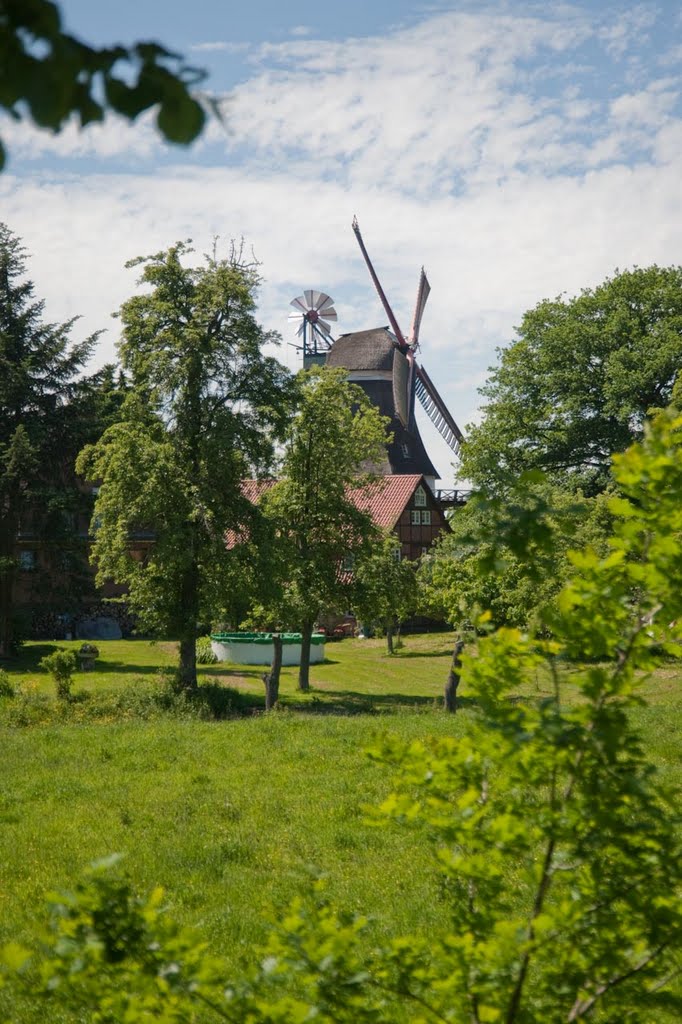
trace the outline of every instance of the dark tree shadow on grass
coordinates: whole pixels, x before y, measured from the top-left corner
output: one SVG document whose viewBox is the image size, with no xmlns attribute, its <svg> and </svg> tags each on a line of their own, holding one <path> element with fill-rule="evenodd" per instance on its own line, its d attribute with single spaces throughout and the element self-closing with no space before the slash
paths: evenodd
<svg viewBox="0 0 682 1024">
<path fill-rule="evenodd" d="M 157 674 L 160 670 L 174 667 L 173 665 L 163 664 L 139 665 L 124 661 L 119 661 L 101 660 L 97 658 L 92 671 L 97 673 L 132 674 L 136 676 L 152 674 Z"/>
<path fill-rule="evenodd" d="M 265 701 L 264 696 L 225 685 L 216 680 L 202 681 L 197 690 L 186 697 L 189 702 L 206 711 L 207 716 L 215 720 L 223 720 L 231 718 L 249 716 L 265 711 Z"/>
<path fill-rule="evenodd" d="M 286 707 L 305 713 L 322 714 L 382 714 L 399 713 L 406 710 L 417 711 L 437 710 L 442 710 L 442 696 L 411 695 L 402 693 L 368 694 L 355 691 L 341 690 L 330 690 L 318 691 L 325 696 L 319 699 L 313 689 L 311 701 L 304 703 L 294 703 L 289 697 Z M 477 707 L 477 701 L 463 696 L 458 699 L 458 708 Z"/>
<path fill-rule="evenodd" d="M 248 678 L 261 679 L 262 675 L 268 670 L 268 665 L 222 667 L 218 665 L 201 665 L 197 666 L 200 677 L 209 676 L 228 680 L 233 679 Z"/>
<path fill-rule="evenodd" d="M 30 672 L 39 670 L 39 663 L 42 657 L 52 654 L 59 649 L 60 645 L 58 642 L 47 642 L 28 646 L 24 646 L 19 649 L 18 653 L 6 662 L 3 667 L 7 668 L 13 671 Z"/>
<path fill-rule="evenodd" d="M 452 657 L 452 648 L 444 648 L 439 651 L 420 652 L 418 651 L 404 651 L 399 649 L 390 656 L 385 650 L 384 655 L 396 660 L 446 658 Z"/>
</svg>

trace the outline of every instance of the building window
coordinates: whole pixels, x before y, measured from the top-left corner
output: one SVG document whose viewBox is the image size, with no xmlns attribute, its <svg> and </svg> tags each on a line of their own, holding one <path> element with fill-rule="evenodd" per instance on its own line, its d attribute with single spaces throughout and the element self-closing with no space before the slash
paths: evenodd
<svg viewBox="0 0 682 1024">
<path fill-rule="evenodd" d="M 410 453 L 409 452 L 409 446 L 405 443 L 401 443 L 400 447 L 401 449 L 402 457 L 405 459 L 409 458 Z"/>
<path fill-rule="evenodd" d="M 411 525 L 419 525 L 421 521 L 421 514 L 419 510 L 411 510 Z"/>
<path fill-rule="evenodd" d="M 351 553 L 347 553 L 344 557 L 342 563 L 342 567 L 344 572 L 352 572 L 355 567 L 355 556 Z"/>
<path fill-rule="evenodd" d="M 22 571 L 31 571 L 35 569 L 37 563 L 35 551 L 26 549 L 19 552 L 19 566 Z"/>
<path fill-rule="evenodd" d="M 431 510 L 421 510 L 421 525 L 431 525 Z"/>
<path fill-rule="evenodd" d="M 400 547 L 393 548 L 393 557 L 396 562 L 400 562 L 402 557 L 402 552 Z"/>
<path fill-rule="evenodd" d="M 414 498 L 414 502 L 415 506 L 421 508 L 426 506 L 426 495 L 424 489 L 420 485 L 415 492 Z"/>
<path fill-rule="evenodd" d="M 421 555 L 423 556 L 427 555 L 429 550 L 428 547 L 422 546 L 421 551 Z"/>
</svg>

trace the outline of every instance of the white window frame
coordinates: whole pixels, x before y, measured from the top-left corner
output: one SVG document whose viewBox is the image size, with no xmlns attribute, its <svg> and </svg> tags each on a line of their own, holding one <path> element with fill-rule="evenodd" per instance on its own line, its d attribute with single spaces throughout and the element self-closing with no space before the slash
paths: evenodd
<svg viewBox="0 0 682 1024">
<path fill-rule="evenodd" d="M 420 525 L 421 521 L 421 512 L 417 509 L 413 509 L 411 512 L 411 525 Z"/>
<path fill-rule="evenodd" d="M 393 550 L 393 557 L 396 562 L 401 562 L 402 558 L 402 551 L 400 547 L 395 547 Z"/>
<path fill-rule="evenodd" d="M 427 501 L 425 492 L 422 486 L 419 486 L 416 490 L 414 494 L 414 503 L 415 507 L 420 508 L 426 507 Z"/>
<path fill-rule="evenodd" d="M 431 525 L 432 521 L 431 512 L 430 510 L 421 510 L 421 525 Z"/>
</svg>

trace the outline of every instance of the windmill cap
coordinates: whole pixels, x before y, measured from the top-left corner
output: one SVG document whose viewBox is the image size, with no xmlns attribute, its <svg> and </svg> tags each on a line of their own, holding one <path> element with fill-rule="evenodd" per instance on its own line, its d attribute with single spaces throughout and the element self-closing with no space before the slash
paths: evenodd
<svg viewBox="0 0 682 1024">
<path fill-rule="evenodd" d="M 335 342 L 327 356 L 327 366 L 343 367 L 348 370 L 363 370 L 392 371 L 393 365 L 394 353 L 398 343 L 393 334 L 386 327 L 341 335 Z"/>
</svg>

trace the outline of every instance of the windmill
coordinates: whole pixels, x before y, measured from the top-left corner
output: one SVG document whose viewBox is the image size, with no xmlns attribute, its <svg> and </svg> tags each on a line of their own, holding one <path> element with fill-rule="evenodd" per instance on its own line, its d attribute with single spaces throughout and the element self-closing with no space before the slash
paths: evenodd
<svg viewBox="0 0 682 1024">
<path fill-rule="evenodd" d="M 317 363 L 324 363 L 333 342 L 329 321 L 337 321 L 337 315 L 330 296 L 317 290 L 309 289 L 289 303 L 297 311 L 288 315 L 288 320 L 299 323 L 296 335 L 302 339 L 302 347 L 305 367 Z"/>
<path fill-rule="evenodd" d="M 437 473 L 425 450 L 415 418 L 415 396 L 419 400 L 429 417 L 453 452 L 458 455 L 463 435 L 428 374 L 416 360 L 422 316 L 431 289 L 422 267 L 420 276 L 416 303 L 409 337 L 405 337 L 390 306 L 364 244 L 358 223 L 355 217 L 352 226 L 373 282 L 389 321 L 390 327 L 341 335 L 333 344 L 327 356 L 327 365 L 345 366 L 349 379 L 360 385 L 383 414 L 390 417 L 393 440 L 388 449 L 388 472 L 392 474 L 420 473 L 435 480 Z"/>
<path fill-rule="evenodd" d="M 431 290 L 423 266 L 421 270 L 416 302 L 409 339 L 405 339 L 379 281 L 364 244 L 357 219 L 354 218 L 352 227 L 376 289 L 399 345 L 400 349 L 407 358 L 409 368 L 407 405 L 409 421 L 414 419 L 414 399 L 415 393 L 427 414 L 454 453 L 458 455 L 463 437 L 462 433 L 427 373 L 416 361 L 415 354 L 419 348 L 419 334 L 423 313 Z"/>
</svg>

